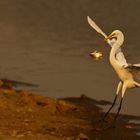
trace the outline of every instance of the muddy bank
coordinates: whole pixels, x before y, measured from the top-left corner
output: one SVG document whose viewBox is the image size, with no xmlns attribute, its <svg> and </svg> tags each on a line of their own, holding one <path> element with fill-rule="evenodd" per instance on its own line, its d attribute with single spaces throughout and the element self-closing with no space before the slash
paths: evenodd
<svg viewBox="0 0 140 140">
<path fill-rule="evenodd" d="M 77 98 L 54 99 L 44 96 L 35 95 L 27 91 L 16 91 L 11 88 L 7 87 L 1 87 L 0 90 L 0 136 L 1 140 L 6 140 L 13 139 L 11 140 L 22 139 L 40 139 L 45 140 L 43 139 L 52 140 L 106 140 L 110 139 L 116 140 L 121 139 L 125 139 L 129 140 L 134 139 L 138 140 L 140 137 L 135 135 L 138 130 L 133 128 L 134 124 L 127 124 L 128 120 L 133 116 L 120 116 L 117 124 L 116 128 L 103 129 L 111 126 L 111 122 L 113 118 L 113 114 L 108 117 L 106 122 L 101 125 L 101 119 L 103 115 L 100 108 L 96 105 L 101 105 L 108 104 L 108 102 L 102 101 L 97 101 L 89 98 L 83 95 L 81 97 Z"/>
</svg>

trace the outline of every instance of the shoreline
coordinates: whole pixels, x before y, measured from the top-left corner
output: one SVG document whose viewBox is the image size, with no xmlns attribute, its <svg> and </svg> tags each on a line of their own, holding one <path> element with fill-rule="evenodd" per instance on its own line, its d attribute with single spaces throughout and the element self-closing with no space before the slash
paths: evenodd
<svg viewBox="0 0 140 140">
<path fill-rule="evenodd" d="M 116 128 L 109 128 L 113 119 L 114 114 L 110 114 L 106 121 L 102 126 L 100 121 L 104 114 L 101 108 L 96 105 L 100 105 L 111 104 L 106 101 L 97 101 L 83 95 L 77 98 L 72 97 L 60 99 L 55 99 L 45 96 L 39 95 L 35 95 L 28 91 L 16 90 L 9 88 L 5 87 L 1 87 L 0 90 L 0 138 L 4 140 L 10 139 L 15 140 L 20 138 L 24 140 L 27 139 L 31 139 L 38 138 L 36 139 L 61 140 L 104 140 L 111 139 L 116 140 L 121 139 L 125 139 L 129 140 L 134 139 L 139 140 L 140 136 L 135 134 L 140 130 L 138 124 L 128 123 L 129 119 L 139 119 L 140 117 L 134 116 L 124 115 L 120 115 L 117 122 Z M 103 129 L 108 128 L 110 129 Z"/>
</svg>

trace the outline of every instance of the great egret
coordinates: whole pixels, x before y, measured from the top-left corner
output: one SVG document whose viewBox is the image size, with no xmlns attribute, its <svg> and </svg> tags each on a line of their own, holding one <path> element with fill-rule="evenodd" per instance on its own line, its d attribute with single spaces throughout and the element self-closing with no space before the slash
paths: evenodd
<svg viewBox="0 0 140 140">
<path fill-rule="evenodd" d="M 98 32 L 102 34 L 105 38 L 105 39 L 110 45 L 112 47 L 110 53 L 110 58 L 109 56 L 110 63 L 116 72 L 120 80 L 116 91 L 116 95 L 113 102 L 111 106 L 104 116 L 103 120 L 105 120 L 105 119 L 115 104 L 119 91 L 122 90 L 121 99 L 119 107 L 116 115 L 114 119 L 114 124 L 118 116 L 121 109 L 123 99 L 125 92 L 127 88 L 132 88 L 139 87 L 140 89 L 140 84 L 136 81 L 139 80 L 140 80 L 140 63 L 138 64 L 128 64 L 122 52 L 120 47 L 121 47 L 124 41 L 124 36 L 122 32 L 118 30 L 113 31 L 109 36 L 106 36 L 106 35 L 88 16 L 88 21 L 91 26 Z M 114 39 L 113 43 L 110 43 L 110 39 L 111 40 Z"/>
<path fill-rule="evenodd" d="M 107 36 L 105 40 L 109 39 L 116 38 L 116 42 L 113 45 L 110 54 L 110 63 L 116 72 L 120 80 L 120 81 L 117 88 L 116 95 L 114 101 L 112 105 L 106 114 L 105 113 L 104 119 L 105 119 L 107 115 L 113 107 L 115 104 L 119 91 L 122 89 L 121 99 L 119 109 L 118 107 L 118 111 L 115 117 L 114 121 L 116 121 L 118 115 L 121 108 L 122 103 L 125 92 L 127 88 L 132 88 L 139 87 L 140 89 L 140 84 L 134 79 L 139 79 L 140 77 L 140 64 L 129 64 L 127 63 L 125 58 L 122 52 L 121 51 L 121 56 L 123 56 L 124 57 L 120 57 L 120 52 L 118 53 L 117 51 L 122 45 L 124 41 L 124 36 L 122 32 L 118 30 L 114 30 L 108 37 Z M 118 55 L 119 53 L 119 57 Z"/>
</svg>

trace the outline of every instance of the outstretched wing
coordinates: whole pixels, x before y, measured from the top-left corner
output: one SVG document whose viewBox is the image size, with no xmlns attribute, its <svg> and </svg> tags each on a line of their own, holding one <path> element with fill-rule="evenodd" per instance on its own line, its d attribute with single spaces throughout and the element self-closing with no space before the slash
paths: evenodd
<svg viewBox="0 0 140 140">
<path fill-rule="evenodd" d="M 134 78 L 140 80 L 140 63 L 138 64 L 130 64 L 126 67 L 125 68 L 127 69 L 133 74 Z"/>
<path fill-rule="evenodd" d="M 125 58 L 123 52 L 122 54 L 121 48 L 119 48 L 116 53 L 116 58 L 119 64 L 126 67 L 128 65 Z M 89 16 L 87 16 L 87 20 L 90 26 L 103 36 L 106 38 L 107 36 L 100 28 Z M 108 38 L 107 43 L 112 47 L 116 40 L 116 39 L 109 40 Z"/>
</svg>

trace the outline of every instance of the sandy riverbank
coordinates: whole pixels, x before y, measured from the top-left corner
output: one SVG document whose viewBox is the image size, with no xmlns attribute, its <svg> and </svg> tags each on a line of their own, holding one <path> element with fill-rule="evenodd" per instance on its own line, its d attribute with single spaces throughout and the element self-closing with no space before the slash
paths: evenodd
<svg viewBox="0 0 140 140">
<path fill-rule="evenodd" d="M 100 108 L 96 105 L 104 105 L 108 103 L 104 101 L 97 101 L 93 99 L 89 98 L 84 95 L 78 98 L 53 99 L 49 97 L 43 96 L 35 95 L 27 91 L 16 91 L 11 88 L 7 87 L 2 87 L 0 90 L 0 140 L 14 140 L 21 139 L 26 140 L 30 139 L 51 140 L 125 140 L 129 140 L 133 139 L 138 140 L 140 137 L 135 134 L 138 130 L 133 128 L 134 124 L 127 124 L 128 120 L 133 117 L 130 116 L 121 115 L 118 120 L 116 128 L 112 128 L 104 130 L 104 128 L 111 126 L 111 122 L 113 118 L 113 114 L 108 117 L 107 122 L 104 122 L 102 126 L 100 121 L 103 115 Z"/>
</svg>

